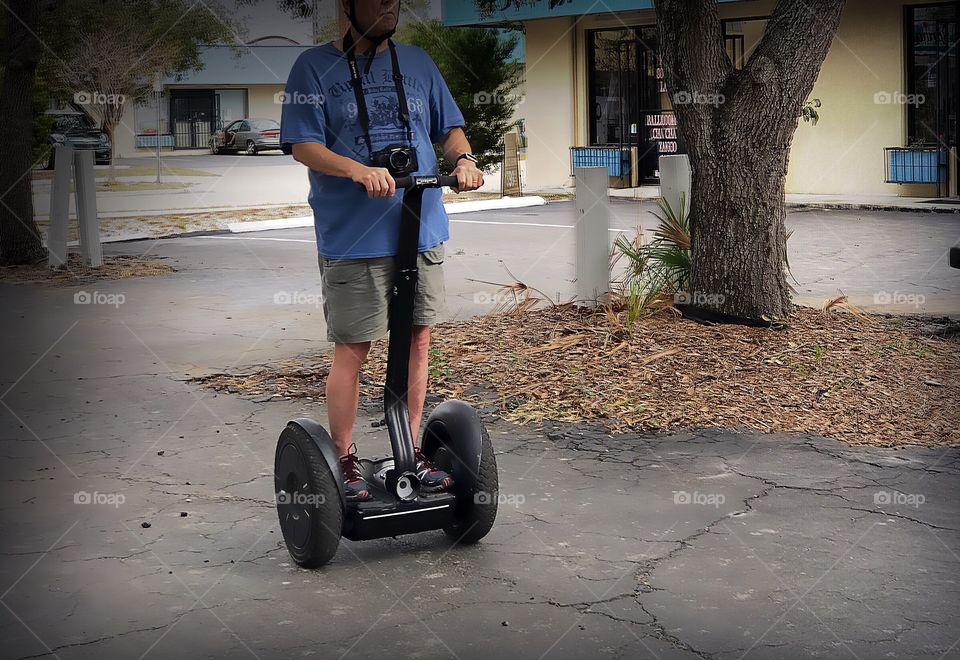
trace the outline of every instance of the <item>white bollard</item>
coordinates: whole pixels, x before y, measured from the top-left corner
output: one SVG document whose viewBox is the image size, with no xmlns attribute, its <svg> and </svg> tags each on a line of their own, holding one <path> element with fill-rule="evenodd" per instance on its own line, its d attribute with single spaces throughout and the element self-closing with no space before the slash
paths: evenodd
<svg viewBox="0 0 960 660">
<path fill-rule="evenodd" d="M 74 148 L 69 145 L 63 144 L 54 146 L 54 160 L 55 166 L 50 199 L 50 222 L 47 235 L 48 261 L 48 267 L 57 268 L 65 265 L 67 258 L 67 245 L 69 221 L 69 203 L 74 162 Z"/>
<path fill-rule="evenodd" d="M 604 167 L 582 167 L 575 170 L 576 179 L 575 234 L 576 296 L 579 304 L 591 307 L 607 302 L 609 290 L 609 262 L 610 258 L 609 225 L 608 169 Z"/>
<path fill-rule="evenodd" d="M 661 197 L 666 201 L 677 216 L 681 215 L 681 199 L 683 200 L 684 212 L 688 212 L 691 198 L 691 175 L 688 155 L 681 154 L 659 156 L 660 186 Z"/>
<path fill-rule="evenodd" d="M 81 253 L 85 261 L 92 267 L 97 268 L 103 266 L 102 247 L 100 242 L 99 223 L 97 212 L 94 164 L 94 153 L 90 150 L 77 150 L 75 154 L 75 185 L 76 191 Z"/>
</svg>

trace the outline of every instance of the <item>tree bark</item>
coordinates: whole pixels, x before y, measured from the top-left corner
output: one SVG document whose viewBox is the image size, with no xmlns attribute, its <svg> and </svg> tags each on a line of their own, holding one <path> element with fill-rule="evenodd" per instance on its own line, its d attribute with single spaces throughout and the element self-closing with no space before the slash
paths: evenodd
<svg viewBox="0 0 960 660">
<path fill-rule="evenodd" d="M 690 215 L 692 272 L 691 292 L 694 305 L 732 316 L 753 320 L 785 319 L 793 308 L 786 276 L 785 181 L 791 145 L 803 105 L 812 90 L 839 23 L 844 0 L 779 0 L 764 35 L 742 70 L 735 70 L 726 54 L 716 0 L 656 0 L 662 59 L 667 87 L 674 104 L 679 133 L 686 144 L 692 172 Z"/>
<path fill-rule="evenodd" d="M 0 162 L 0 261 L 6 264 L 29 264 L 42 260 L 46 255 L 34 217 L 32 184 L 33 118 L 33 97 L 36 71 L 42 52 L 42 45 L 38 38 L 41 13 L 48 4 L 33 0 L 11 0 L 9 8 L 12 15 L 8 17 L 6 37 L 3 46 L 6 64 L 0 91 L 0 116 L 5 118 L 6 149 L 4 158 Z"/>
</svg>

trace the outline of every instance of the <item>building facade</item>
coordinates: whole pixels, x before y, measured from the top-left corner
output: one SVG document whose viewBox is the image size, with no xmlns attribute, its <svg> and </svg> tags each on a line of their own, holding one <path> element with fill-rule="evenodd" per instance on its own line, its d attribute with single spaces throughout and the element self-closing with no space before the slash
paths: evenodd
<svg viewBox="0 0 960 660">
<path fill-rule="evenodd" d="M 159 96 L 159 109 L 157 95 L 128 109 L 115 133 L 115 153 L 119 158 L 146 155 L 155 150 L 158 140 L 163 149 L 190 150 L 208 149 L 211 134 L 236 119 L 249 118 L 280 120 L 282 106 L 278 100 L 293 64 L 300 54 L 311 47 L 291 44 L 269 45 L 260 43 L 246 46 L 208 46 L 201 53 L 203 68 L 161 81 L 163 92 Z"/>
<path fill-rule="evenodd" d="M 910 196 L 945 196 L 956 191 L 955 155 L 960 117 L 959 3 L 894 0 L 847 0 L 842 21 L 810 98 L 820 102 L 817 125 L 800 121 L 794 140 L 787 182 L 787 192 L 819 194 L 888 194 Z M 683 152 L 658 56 L 658 36 L 652 0 L 570 0 L 551 9 L 547 0 L 499 4 L 504 7 L 482 16 L 472 0 L 445 0 L 443 17 L 446 25 L 500 25 L 521 23 L 525 29 L 526 85 L 522 109 L 527 139 L 526 183 L 529 190 L 572 186 L 572 147 L 614 148 L 630 154 L 629 167 L 633 184 L 656 183 L 658 155 Z M 719 7 L 728 55 L 735 66 L 742 66 L 759 41 L 775 5 L 774 0 L 721 0 Z"/>
</svg>

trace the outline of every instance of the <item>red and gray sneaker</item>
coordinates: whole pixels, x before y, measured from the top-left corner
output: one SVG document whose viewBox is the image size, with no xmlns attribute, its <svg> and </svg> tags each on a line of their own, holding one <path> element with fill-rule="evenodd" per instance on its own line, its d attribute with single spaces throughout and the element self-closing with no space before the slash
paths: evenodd
<svg viewBox="0 0 960 660">
<path fill-rule="evenodd" d="M 446 472 L 435 467 L 425 456 L 419 448 L 415 448 L 415 455 L 416 463 L 415 472 L 421 483 L 421 491 L 428 493 L 441 492 L 451 487 L 454 482 L 452 477 Z"/>
<path fill-rule="evenodd" d="M 347 454 L 340 458 L 340 465 L 343 476 L 345 496 L 346 500 L 350 502 L 358 502 L 371 500 L 373 497 L 371 493 L 371 486 L 363 477 L 359 469 L 356 453 L 356 446 L 354 443 Z"/>
</svg>

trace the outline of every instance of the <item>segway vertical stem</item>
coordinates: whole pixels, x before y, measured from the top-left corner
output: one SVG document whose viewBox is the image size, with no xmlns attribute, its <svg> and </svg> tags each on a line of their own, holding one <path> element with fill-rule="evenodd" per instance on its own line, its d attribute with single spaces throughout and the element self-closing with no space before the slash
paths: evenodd
<svg viewBox="0 0 960 660">
<path fill-rule="evenodd" d="M 397 273 L 389 309 L 389 340 L 387 373 L 384 391 L 384 410 L 387 427 L 395 461 L 394 470 L 397 477 L 415 471 L 414 443 L 411 434 L 408 400 L 409 354 L 412 335 L 414 301 L 418 278 L 417 263 L 423 188 L 413 186 L 404 193 L 398 249 L 395 259 Z"/>
</svg>

